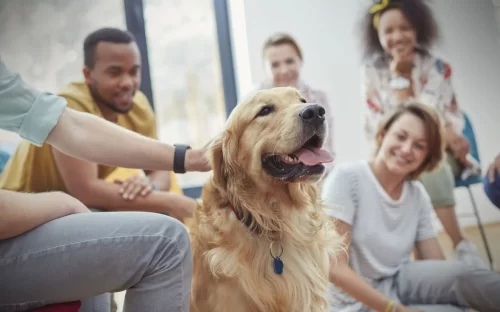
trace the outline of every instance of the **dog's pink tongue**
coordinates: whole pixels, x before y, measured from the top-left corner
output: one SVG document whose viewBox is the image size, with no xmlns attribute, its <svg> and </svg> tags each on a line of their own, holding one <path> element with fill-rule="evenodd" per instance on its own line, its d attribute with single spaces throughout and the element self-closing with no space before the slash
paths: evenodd
<svg viewBox="0 0 500 312">
<path fill-rule="evenodd" d="M 332 162 L 334 160 L 334 156 L 329 152 L 325 149 L 317 148 L 309 149 L 303 148 L 296 152 L 295 154 L 300 161 L 304 164 L 310 166 L 326 163 Z"/>
</svg>

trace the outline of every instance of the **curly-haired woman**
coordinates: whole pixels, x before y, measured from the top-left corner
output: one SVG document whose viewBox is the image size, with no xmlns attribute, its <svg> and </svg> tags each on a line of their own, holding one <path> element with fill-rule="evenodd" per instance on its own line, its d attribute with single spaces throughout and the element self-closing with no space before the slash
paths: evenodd
<svg viewBox="0 0 500 312">
<path fill-rule="evenodd" d="M 453 241 L 458 259 L 467 263 L 482 267 L 487 266 L 478 255 L 474 245 L 464 238 L 459 226 L 455 210 L 454 181 L 465 169 L 473 166 L 468 160 L 469 146 L 468 140 L 463 136 L 464 117 L 457 103 L 451 80 L 452 70 L 448 63 L 434 56 L 429 52 L 438 38 L 438 26 L 431 9 L 424 0 L 382 0 L 366 11 L 362 26 L 362 43 L 364 51 L 363 84 L 363 94 L 367 108 L 365 119 L 365 133 L 369 142 L 373 143 L 376 130 L 381 119 L 394 109 L 412 99 L 436 108 L 445 122 L 445 135 L 447 143 L 446 161 L 438 171 L 421 175 L 421 180 L 432 201 L 433 207 L 445 230 Z"/>
<path fill-rule="evenodd" d="M 322 196 L 327 208 L 326 213 L 336 220 L 337 231 L 345 238 L 346 253 L 340 253 L 331 267 L 329 277 L 334 300 L 329 311 L 354 312 L 383 311 L 390 312 L 459 312 L 466 308 L 471 308 L 482 312 L 497 311 L 500 304 L 500 274 L 453 260 L 445 260 L 431 221 L 432 206 L 428 195 L 418 178 L 421 174 L 436 170 L 444 156 L 443 128 L 435 109 L 418 103 L 411 103 L 400 107 L 384 119 L 375 135 L 375 156 L 369 161 L 358 161 L 337 165 L 325 181 Z M 410 259 L 413 248 L 421 255 L 417 262 Z"/>
</svg>

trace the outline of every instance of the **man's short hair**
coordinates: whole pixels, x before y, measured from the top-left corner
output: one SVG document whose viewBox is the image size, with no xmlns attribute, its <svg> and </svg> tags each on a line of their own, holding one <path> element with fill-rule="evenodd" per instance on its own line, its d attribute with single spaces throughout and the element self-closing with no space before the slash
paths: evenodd
<svg viewBox="0 0 500 312">
<path fill-rule="evenodd" d="M 108 27 L 99 29 L 93 32 L 87 36 L 84 42 L 83 48 L 84 52 L 84 65 L 91 68 L 95 65 L 95 56 L 96 48 L 99 42 L 106 42 L 122 44 L 127 44 L 133 42 L 135 42 L 135 38 L 132 33 L 116 28 L 112 28 Z"/>
</svg>

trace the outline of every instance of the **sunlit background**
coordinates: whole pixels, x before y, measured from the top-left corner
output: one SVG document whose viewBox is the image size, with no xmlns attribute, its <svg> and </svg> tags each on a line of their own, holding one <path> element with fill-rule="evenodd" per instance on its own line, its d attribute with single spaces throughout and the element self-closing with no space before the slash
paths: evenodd
<svg viewBox="0 0 500 312">
<path fill-rule="evenodd" d="M 148 53 L 142 57 L 148 61 L 146 68 L 149 77 L 143 77 L 143 89 L 151 91 L 150 98 L 157 116 L 157 127 L 160 140 L 170 143 L 187 143 L 200 148 L 221 130 L 228 114 L 238 101 L 266 77 L 261 58 L 261 47 L 266 37 L 277 31 L 290 32 L 302 46 L 305 58 L 303 76 L 310 84 L 325 91 L 333 105 L 336 159 L 337 163 L 364 158 L 368 155 L 362 133 L 362 106 L 360 86 L 360 56 L 356 36 L 357 19 L 370 0 L 166 0 L 0 0 L 0 55 L 12 70 L 19 72 L 26 81 L 40 89 L 56 93 L 70 81 L 83 79 L 83 40 L 91 32 L 103 26 L 115 26 L 145 35 Z M 471 118 L 476 132 L 483 167 L 500 152 L 499 133 L 500 99 L 500 0 L 433 0 L 432 5 L 443 33 L 443 40 L 434 52 L 450 62 L 454 69 L 454 84 L 460 104 Z M 478 201 L 479 209 L 485 223 L 500 222 L 500 215 L 486 198 L 479 185 L 472 188 Z M 177 176 L 184 190 L 193 189 L 197 195 L 210 173 L 190 173 Z M 456 191 L 461 226 L 475 224 L 475 219 L 466 214 L 471 211 L 470 200 L 463 189 Z M 0 147 L 12 152 L 19 141 L 17 136 L 0 131 Z"/>
<path fill-rule="evenodd" d="M 371 0 L 312 0 L 308 1 L 292 0 L 248 0 L 0 0 L 0 54 L 9 67 L 19 72 L 26 81 L 42 90 L 56 92 L 70 81 L 82 79 L 82 47 L 85 36 L 99 27 L 113 26 L 145 33 L 150 83 L 143 78 L 143 87 L 152 89 L 151 101 L 156 112 L 159 137 L 163 141 L 171 143 L 187 143 L 197 147 L 202 146 L 222 128 L 228 112 L 236 105 L 236 101 L 250 92 L 265 76 L 261 55 L 261 46 L 266 37 L 275 31 L 285 31 L 294 35 L 302 46 L 305 58 L 303 76 L 311 85 L 324 90 L 333 104 L 336 121 L 334 126 L 337 163 L 366 157 L 367 153 L 362 134 L 361 117 L 362 108 L 359 77 L 360 57 L 356 39 L 356 23 L 361 11 Z M 441 27 L 444 39 L 435 52 L 449 61 L 454 68 L 454 81 L 460 104 L 469 113 L 477 133 L 482 162 L 490 161 L 500 150 L 498 143 L 500 105 L 496 104 L 500 96 L 500 68 L 498 60 L 500 41 L 500 0 L 433 0 L 432 4 Z M 183 188 L 198 188 L 210 177 L 208 173 L 189 173 L 178 177 Z M 131 29 L 127 22 L 127 6 L 141 6 L 143 13 L 143 29 Z M 477 186 L 477 195 L 481 212 L 487 221 L 500 221 L 499 216 Z M 0 143 L 3 149 L 14 150 L 19 137 L 1 132 Z M 457 190 L 458 211 L 470 211 L 469 199 L 461 190 Z M 460 221 L 465 224 L 474 223 L 474 218 L 465 217 Z"/>
</svg>

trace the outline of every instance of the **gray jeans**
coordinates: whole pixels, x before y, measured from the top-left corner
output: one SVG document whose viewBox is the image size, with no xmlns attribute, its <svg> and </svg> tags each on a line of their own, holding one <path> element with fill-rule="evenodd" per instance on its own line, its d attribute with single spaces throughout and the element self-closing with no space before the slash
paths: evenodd
<svg viewBox="0 0 500 312">
<path fill-rule="evenodd" d="M 478 311 L 485 312 L 499 311 L 500 303 L 500 274 L 487 270 L 475 268 L 457 261 L 448 261 L 427 260 L 406 263 L 395 276 L 378 281 L 374 287 L 383 294 L 411 308 L 426 312 L 463 312 L 465 308 L 471 308 Z M 333 302 L 329 311 L 354 312 L 372 312 L 369 308 L 349 297 L 350 304 L 342 304 L 342 301 Z M 334 295 L 342 294 L 334 290 Z"/>
<path fill-rule="evenodd" d="M 463 308 L 471 308 L 483 312 L 498 311 L 500 306 L 500 274 L 486 270 L 472 267 L 457 261 L 439 261 L 428 260 L 411 262 L 405 265 L 392 281 L 392 297 L 396 298 L 404 304 L 412 308 L 427 312 L 448 312 L 463 311 Z"/>
<path fill-rule="evenodd" d="M 0 311 L 24 311 L 53 303 L 86 300 L 83 305 L 96 311 L 109 309 L 109 300 L 98 300 L 102 294 L 127 290 L 124 307 L 124 312 L 161 311 L 189 311 L 189 304 L 192 269 L 192 258 L 189 237 L 183 224 L 172 218 L 160 214 L 141 212 L 108 212 L 72 215 L 51 221 L 17 237 L 0 241 Z"/>
</svg>

